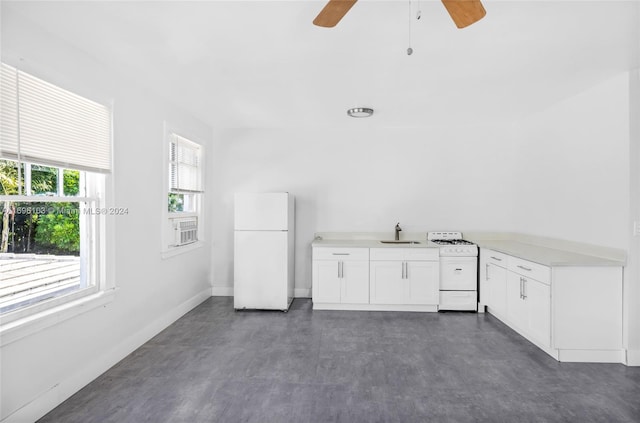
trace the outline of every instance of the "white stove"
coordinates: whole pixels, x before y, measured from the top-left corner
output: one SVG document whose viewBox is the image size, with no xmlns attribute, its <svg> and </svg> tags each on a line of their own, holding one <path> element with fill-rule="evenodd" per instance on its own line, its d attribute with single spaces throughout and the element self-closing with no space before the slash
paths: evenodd
<svg viewBox="0 0 640 423">
<path fill-rule="evenodd" d="M 474 257 L 478 257 L 478 250 L 477 246 L 471 242 L 462 239 L 462 232 L 429 232 L 427 236 L 428 240 L 436 244 L 440 245 L 440 256 L 451 256 Z"/>
<path fill-rule="evenodd" d="M 427 240 L 439 245 L 440 259 L 440 295 L 439 310 L 463 310 L 476 311 L 478 298 L 477 293 L 477 262 L 478 250 L 477 245 L 463 239 L 461 232 L 428 232 Z"/>
</svg>

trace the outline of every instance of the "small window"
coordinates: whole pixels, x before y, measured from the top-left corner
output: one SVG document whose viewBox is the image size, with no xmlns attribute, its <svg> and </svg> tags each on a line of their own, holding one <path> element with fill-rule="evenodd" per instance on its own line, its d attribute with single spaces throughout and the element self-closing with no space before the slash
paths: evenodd
<svg viewBox="0 0 640 423">
<path fill-rule="evenodd" d="M 196 242 L 201 238 L 201 213 L 204 189 L 202 183 L 203 165 L 203 151 L 202 146 L 190 140 L 175 133 L 169 132 L 168 137 L 168 184 L 167 203 L 168 225 L 165 246 L 171 248 L 179 247 Z"/>
</svg>

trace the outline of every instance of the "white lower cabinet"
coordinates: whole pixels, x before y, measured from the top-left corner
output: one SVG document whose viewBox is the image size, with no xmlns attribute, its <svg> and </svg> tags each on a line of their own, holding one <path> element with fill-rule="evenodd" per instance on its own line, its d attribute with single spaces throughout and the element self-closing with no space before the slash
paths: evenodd
<svg viewBox="0 0 640 423">
<path fill-rule="evenodd" d="M 622 341 L 622 266 L 562 266 L 550 267 L 487 249 L 480 249 L 480 302 L 492 314 L 553 357 L 560 361 L 579 362 L 625 362 Z"/>
<path fill-rule="evenodd" d="M 370 263 L 370 304 L 403 304 L 405 299 L 404 278 L 404 262 L 400 261 L 376 261 Z"/>
<path fill-rule="evenodd" d="M 423 305 L 437 305 L 439 300 L 439 266 L 438 262 L 422 261 L 370 261 L 370 304 L 400 304 Z"/>
<path fill-rule="evenodd" d="M 507 309 L 507 256 L 501 253 L 488 249 L 480 249 L 479 254 L 479 299 L 480 297 L 479 305 L 487 307 L 489 312 L 501 318 L 506 317 Z"/>
<path fill-rule="evenodd" d="M 369 304 L 369 272 L 368 249 L 364 248 L 337 248 L 335 249 L 314 249 L 314 254 L 312 274 L 312 293 L 314 303 L 359 304 Z"/>
<path fill-rule="evenodd" d="M 531 338 L 544 347 L 551 348 L 551 294 L 549 285 L 533 279 L 529 279 L 523 278 L 524 301 L 527 303 L 527 330 Z"/>
<path fill-rule="evenodd" d="M 501 316 L 505 316 L 507 311 L 507 299 L 508 295 L 507 288 L 507 270 L 503 267 L 493 264 L 489 264 L 486 268 L 486 276 L 488 291 L 487 305 L 494 314 Z"/>
<path fill-rule="evenodd" d="M 370 252 L 370 304 L 438 305 L 439 300 L 439 252 L 428 249 L 396 249 L 372 248 Z"/>
<path fill-rule="evenodd" d="M 422 305 L 437 305 L 439 302 L 439 261 L 406 261 L 406 288 L 407 286 L 406 298 L 407 304 Z"/>
<path fill-rule="evenodd" d="M 543 283 L 534 279 L 526 278 L 521 275 L 514 272 L 508 271 L 507 278 L 507 316 L 512 326 L 544 348 L 550 348 L 551 344 L 551 327 L 550 323 L 551 309 L 551 297 L 549 285 Z"/>
<path fill-rule="evenodd" d="M 312 266 L 312 297 L 315 309 L 391 310 L 419 311 L 436 311 L 439 299 L 439 252 L 437 248 L 344 248 L 314 247 Z"/>
<path fill-rule="evenodd" d="M 369 267 L 367 261 L 345 261 L 341 270 L 342 279 L 341 294 L 341 302 L 355 304 L 365 304 L 369 303 Z"/>
<path fill-rule="evenodd" d="M 521 331 L 525 330 L 527 318 L 527 313 L 525 304 L 522 298 L 522 277 L 516 273 L 508 272 L 507 275 L 507 312 L 506 316 L 512 326 Z"/>
<path fill-rule="evenodd" d="M 327 303 L 341 303 L 341 280 L 339 276 L 339 270 L 340 262 L 336 260 L 313 260 L 313 298 L 314 302 Z"/>
</svg>

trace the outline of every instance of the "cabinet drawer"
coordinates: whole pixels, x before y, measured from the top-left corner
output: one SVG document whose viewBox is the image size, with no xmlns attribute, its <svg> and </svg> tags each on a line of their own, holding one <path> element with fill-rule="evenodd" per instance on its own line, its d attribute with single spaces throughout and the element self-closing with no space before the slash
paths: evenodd
<svg viewBox="0 0 640 423">
<path fill-rule="evenodd" d="M 390 248 L 370 248 L 370 259 L 373 261 L 389 260 L 406 261 L 437 261 L 439 258 L 439 249 L 435 248 Z"/>
<path fill-rule="evenodd" d="M 488 263 L 496 265 L 505 268 L 507 268 L 508 255 L 492 250 L 488 249 L 481 249 L 480 252 L 481 257 L 484 261 L 484 263 Z"/>
<path fill-rule="evenodd" d="M 537 280 L 546 284 L 550 284 L 550 268 L 546 266 L 535 263 L 514 257 L 509 256 L 507 261 L 509 270 L 523 276 Z"/>
<path fill-rule="evenodd" d="M 313 250 L 313 260 L 339 260 L 343 261 L 364 260 L 369 260 L 369 248 L 344 248 L 322 247 L 315 247 Z"/>
<path fill-rule="evenodd" d="M 404 260 L 404 248 L 370 248 L 370 260 L 374 261 L 387 260 L 395 260 L 400 261 Z"/>
<path fill-rule="evenodd" d="M 410 261 L 435 261 L 439 260 L 439 248 L 409 248 L 405 250 L 405 260 Z"/>
<path fill-rule="evenodd" d="M 477 295 L 476 291 L 440 291 L 439 296 L 439 309 L 444 310 L 477 310 Z"/>
</svg>

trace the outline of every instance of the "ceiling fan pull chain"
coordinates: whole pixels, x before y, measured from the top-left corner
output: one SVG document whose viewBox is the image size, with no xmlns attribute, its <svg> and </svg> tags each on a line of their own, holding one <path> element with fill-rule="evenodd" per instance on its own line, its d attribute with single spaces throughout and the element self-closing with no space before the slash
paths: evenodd
<svg viewBox="0 0 640 423">
<path fill-rule="evenodd" d="M 413 51 L 412 47 L 411 46 L 411 40 L 412 36 L 411 32 L 412 14 L 412 4 L 411 0 L 409 0 L 409 46 L 407 49 L 407 55 L 412 55 Z"/>
</svg>

